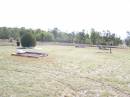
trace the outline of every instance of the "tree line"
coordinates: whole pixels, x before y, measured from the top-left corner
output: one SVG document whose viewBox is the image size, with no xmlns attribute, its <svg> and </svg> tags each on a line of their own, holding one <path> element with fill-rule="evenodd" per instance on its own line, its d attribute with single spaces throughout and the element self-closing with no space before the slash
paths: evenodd
<svg viewBox="0 0 130 97">
<path fill-rule="evenodd" d="M 39 29 L 34 29 L 36 30 L 31 29 L 27 29 L 23 27 L 21 28 L 14 28 L 4 27 L 0 27 L 0 39 L 18 40 L 26 33 L 30 33 L 34 35 L 37 41 L 46 42 L 63 42 L 70 43 L 87 44 L 98 45 L 102 44 L 103 45 L 107 45 L 111 44 L 114 45 L 118 45 L 122 43 L 122 39 L 121 41 L 120 37 L 117 37 L 116 34 L 112 33 L 108 30 L 107 31 L 99 32 L 92 28 L 90 32 L 88 33 L 85 32 L 85 30 L 83 30 L 79 32 L 75 32 L 67 33 L 62 31 L 57 28 L 51 29 L 53 30 L 46 31 Z"/>
</svg>

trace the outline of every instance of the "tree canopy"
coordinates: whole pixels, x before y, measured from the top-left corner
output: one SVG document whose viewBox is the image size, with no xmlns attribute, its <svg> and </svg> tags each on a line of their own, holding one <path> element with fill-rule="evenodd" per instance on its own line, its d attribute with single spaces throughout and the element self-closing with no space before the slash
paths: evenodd
<svg viewBox="0 0 130 97">
<path fill-rule="evenodd" d="M 78 32 L 74 32 L 68 33 L 62 31 L 57 28 L 52 29 L 48 31 L 46 31 L 39 29 L 34 29 L 36 30 L 31 29 L 27 29 L 23 27 L 21 28 L 12 28 L 4 27 L 0 27 L 0 39 L 6 39 L 13 38 L 14 40 L 21 39 L 23 37 L 24 33 L 34 33 L 32 34 L 36 37 L 36 41 L 46 42 L 44 41 L 51 42 L 62 42 L 73 43 L 73 42 L 81 44 L 90 44 L 94 45 L 103 44 L 109 44 L 110 42 L 114 44 L 112 45 L 118 45 L 122 43 L 122 39 L 121 41 L 120 37 L 117 37 L 116 34 L 112 33 L 108 30 L 107 31 L 99 32 L 92 28 L 90 32 L 85 32 L 85 30 L 84 29 Z"/>
</svg>

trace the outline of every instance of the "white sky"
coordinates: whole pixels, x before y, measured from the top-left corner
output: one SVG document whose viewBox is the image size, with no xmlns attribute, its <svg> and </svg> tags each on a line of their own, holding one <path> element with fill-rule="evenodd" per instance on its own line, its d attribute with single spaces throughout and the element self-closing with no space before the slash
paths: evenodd
<svg viewBox="0 0 130 97">
<path fill-rule="evenodd" d="M 71 32 L 74 31 L 80 31 L 83 29 L 90 30 L 88 29 L 94 28 L 98 31 L 107 30 L 107 29 L 111 31 L 113 33 L 120 35 L 123 39 L 126 35 L 126 31 L 130 30 L 130 0 L 0 0 L 0 25 L 1 27 L 5 26 L 10 27 L 18 27 L 35 28 L 33 29 L 40 28 L 46 31 L 49 27 L 51 29 L 55 27 L 57 27 L 63 31 Z"/>
</svg>

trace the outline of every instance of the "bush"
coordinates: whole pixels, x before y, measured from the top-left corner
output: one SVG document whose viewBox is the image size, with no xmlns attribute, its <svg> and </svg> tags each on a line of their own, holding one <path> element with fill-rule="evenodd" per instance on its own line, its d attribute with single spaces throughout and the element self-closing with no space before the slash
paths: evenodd
<svg viewBox="0 0 130 97">
<path fill-rule="evenodd" d="M 36 45 L 36 40 L 33 34 L 29 32 L 25 33 L 24 33 L 21 38 L 21 45 L 24 47 L 35 47 Z"/>
</svg>

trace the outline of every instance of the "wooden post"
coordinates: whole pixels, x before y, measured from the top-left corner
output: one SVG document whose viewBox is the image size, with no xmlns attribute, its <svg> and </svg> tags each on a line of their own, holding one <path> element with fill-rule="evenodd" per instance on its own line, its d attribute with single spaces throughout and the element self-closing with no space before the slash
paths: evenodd
<svg viewBox="0 0 130 97">
<path fill-rule="evenodd" d="M 20 45 L 20 41 L 18 39 L 16 43 L 19 48 Z"/>
</svg>

